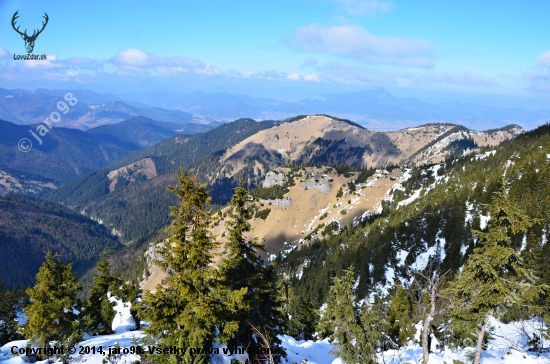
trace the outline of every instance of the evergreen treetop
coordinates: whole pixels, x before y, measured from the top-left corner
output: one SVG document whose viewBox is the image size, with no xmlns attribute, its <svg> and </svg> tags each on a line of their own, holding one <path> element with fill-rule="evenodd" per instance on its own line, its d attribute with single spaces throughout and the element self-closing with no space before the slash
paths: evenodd
<svg viewBox="0 0 550 364">
<path fill-rule="evenodd" d="M 40 346 L 49 346 L 50 341 L 55 341 L 60 345 L 66 339 L 73 335 L 77 325 L 77 317 L 73 310 L 77 303 L 78 283 L 72 272 L 72 264 L 64 265 L 58 255 L 53 256 L 49 251 L 45 256 L 45 260 L 36 276 L 36 282 L 35 286 L 27 290 L 31 303 L 23 309 L 28 318 L 24 331 L 31 341 Z"/>
<path fill-rule="evenodd" d="M 478 237 L 477 245 L 468 259 L 461 274 L 453 284 L 451 289 L 462 297 L 468 299 L 469 316 L 480 315 L 475 321 L 480 322 L 490 311 L 496 309 L 500 303 L 511 304 L 516 303 L 518 290 L 522 289 L 522 296 L 525 300 L 527 293 L 532 298 L 535 291 L 531 289 L 524 290 L 523 288 L 535 288 L 528 284 L 524 284 L 519 280 L 533 275 L 533 270 L 525 266 L 520 253 L 511 246 L 511 235 L 525 231 L 535 223 L 512 204 L 505 191 L 497 191 L 494 195 L 493 202 L 487 206 L 490 216 L 487 231 L 474 231 L 474 235 Z"/>
<path fill-rule="evenodd" d="M 96 269 L 97 273 L 93 273 L 93 283 L 90 289 L 90 296 L 84 311 L 87 329 L 92 333 L 97 334 L 109 334 L 113 333 L 111 326 L 116 313 L 113 308 L 115 304 L 108 299 L 108 292 L 112 292 L 119 287 L 116 285 L 121 283 L 119 279 L 111 275 L 111 267 L 108 261 L 108 255 L 105 251 L 102 257 L 97 264 Z"/>
<path fill-rule="evenodd" d="M 335 276 L 327 298 L 327 305 L 321 321 L 321 329 L 329 333 L 335 348 L 333 353 L 339 356 L 344 363 L 377 363 L 376 348 L 379 344 L 381 333 L 379 327 L 380 318 L 368 303 L 357 306 L 354 302 L 354 293 L 355 275 L 353 266 L 346 270 L 341 278 Z"/>
<path fill-rule="evenodd" d="M 0 346 L 4 345 L 4 344 L 17 338 L 18 334 L 17 329 L 17 320 L 16 311 L 19 305 L 18 298 L 15 292 L 10 291 L 6 286 L 2 280 L 0 280 Z"/>
<path fill-rule="evenodd" d="M 223 287 L 219 291 L 238 297 L 233 310 L 226 308 L 226 320 L 238 322 L 238 329 L 229 345 L 240 345 L 244 347 L 255 347 L 254 333 L 251 326 L 268 330 L 268 334 L 278 343 L 277 337 L 283 324 L 282 314 L 279 310 L 280 303 L 276 294 L 276 284 L 277 279 L 274 268 L 262 259 L 258 251 L 263 250 L 263 246 L 257 242 L 257 238 L 247 239 L 245 235 L 251 231 L 251 227 L 248 221 L 251 217 L 252 212 L 248 205 L 248 192 L 241 181 L 234 191 L 230 204 L 227 223 L 227 241 L 225 245 L 226 253 L 219 268 L 223 283 Z"/>
<path fill-rule="evenodd" d="M 219 277 L 212 265 L 214 249 L 218 246 L 208 229 L 212 218 L 206 211 L 206 205 L 210 199 L 205 185 L 199 184 L 196 177 L 189 177 L 181 168 L 177 175 L 178 187 L 169 187 L 181 200 L 179 205 L 170 207 L 170 215 L 174 217 L 167 231 L 169 237 L 158 251 L 161 258 L 155 262 L 166 270 L 167 276 L 162 283 L 157 286 L 154 292 L 146 293 L 143 300 L 142 311 L 143 318 L 151 323 L 145 331 L 148 337 L 159 345 L 166 347 L 172 346 L 201 348 L 211 346 L 214 340 L 229 340 L 238 325 L 234 322 L 224 322 L 219 315 L 220 311 L 219 307 L 226 302 L 232 302 L 238 299 L 236 294 L 225 297 L 218 295 L 216 289 L 220 286 Z M 177 362 L 196 363 L 209 361 L 208 355 L 192 357 L 187 352 L 185 357 L 174 356 L 170 360 Z"/>
<path fill-rule="evenodd" d="M 495 193 L 491 204 L 487 206 L 491 217 L 486 231 L 473 231 L 478 238 L 477 246 L 467 260 L 461 273 L 448 289 L 447 294 L 454 299 L 454 306 L 451 313 L 454 330 L 462 337 L 467 336 L 469 330 L 477 332 L 477 342 L 475 363 L 479 363 L 481 359 L 481 350 L 488 315 L 497 314 L 499 309 L 516 306 L 523 303 L 529 303 L 538 297 L 540 293 L 548 288 L 544 285 L 536 285 L 524 281 L 533 277 L 534 270 L 524 264 L 522 257 L 511 245 L 511 235 L 525 231 L 537 221 L 531 219 L 512 204 L 507 194 L 506 186 L 503 182 L 502 190 Z"/>
</svg>

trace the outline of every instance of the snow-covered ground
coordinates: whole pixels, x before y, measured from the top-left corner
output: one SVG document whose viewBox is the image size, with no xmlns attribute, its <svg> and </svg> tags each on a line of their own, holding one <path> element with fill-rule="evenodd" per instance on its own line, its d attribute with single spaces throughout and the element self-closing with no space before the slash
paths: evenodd
<svg viewBox="0 0 550 364">
<path fill-rule="evenodd" d="M 76 352 L 71 357 L 74 359 L 74 363 L 99 364 L 106 358 L 109 353 L 109 348 L 113 348 L 118 344 L 123 351 L 126 347 L 130 352 L 130 348 L 139 345 L 137 342 L 143 335 L 143 331 L 130 331 L 135 329 L 135 323 L 130 314 L 130 304 L 114 297 L 109 297 L 110 301 L 115 303 L 114 307 L 116 314 L 111 327 L 116 334 L 92 336 L 86 334 L 83 341 L 75 346 Z M 19 340 L 8 343 L 0 348 L 0 362 L 3 364 L 27 364 L 23 356 L 17 356 L 12 354 L 12 350 L 16 351 L 20 348 L 25 348 L 29 340 Z M 124 363 L 130 363 L 140 359 L 137 356 L 129 352 L 126 354 L 120 353 Z M 91 351 L 87 354 L 80 355 L 81 350 L 83 353 L 87 350 Z M 104 354 L 99 353 L 99 347 L 103 349 Z M 46 360 L 36 362 L 46 364 Z M 68 347 L 64 349 L 68 352 Z M 95 355 L 92 351 L 96 351 Z"/>
<path fill-rule="evenodd" d="M 498 363 L 511 364 L 523 363 L 528 364 L 550 363 L 550 353 L 543 353 L 539 356 L 535 353 L 527 351 L 528 336 L 535 332 L 540 332 L 541 323 L 536 320 L 512 323 L 504 325 L 495 319 L 490 319 L 490 326 L 493 339 L 489 342 L 488 349 L 482 352 L 482 364 L 494 364 Z M 130 352 L 139 345 L 138 340 L 143 337 L 143 331 L 132 331 L 134 326 L 129 311 L 129 304 L 116 300 L 115 308 L 117 313 L 112 326 L 117 334 L 88 337 L 76 346 L 77 353 L 73 354 L 74 363 L 102 364 L 110 348 L 114 348 L 117 344 L 122 349 L 117 364 L 132 363 L 140 358 Z M 280 336 L 284 348 L 287 354 L 286 363 L 331 364 L 342 364 L 342 360 L 330 352 L 334 349 L 328 339 L 317 341 L 300 341 L 288 336 Z M 396 350 L 390 350 L 378 354 L 379 362 L 388 364 L 409 363 L 419 363 L 422 356 L 422 349 L 418 344 L 411 341 L 409 346 Z M 429 364 L 453 363 L 453 359 L 468 363 L 468 354 L 473 352 L 473 346 L 458 351 L 448 350 L 435 350 L 430 355 Z M 24 348 L 28 343 L 27 339 L 8 343 L 0 348 L 0 364 L 27 364 L 22 356 L 12 355 L 12 347 Z M 229 364 L 232 359 L 239 359 L 243 360 L 245 355 L 235 355 L 231 356 L 223 353 L 223 346 L 215 345 L 220 353 L 212 357 L 214 364 Z M 102 346 L 105 356 L 98 352 L 79 355 L 80 347 L 98 350 Z M 47 361 L 39 361 L 38 364 L 47 364 Z M 143 348 L 148 353 L 148 347 Z"/>
</svg>

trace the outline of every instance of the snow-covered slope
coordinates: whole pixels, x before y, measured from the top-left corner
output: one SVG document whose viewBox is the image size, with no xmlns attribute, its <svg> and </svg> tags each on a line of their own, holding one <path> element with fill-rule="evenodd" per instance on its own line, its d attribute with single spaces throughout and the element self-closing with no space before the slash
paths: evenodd
<svg viewBox="0 0 550 364">
<path fill-rule="evenodd" d="M 114 302 L 116 315 L 111 326 L 116 334 L 92 336 L 85 335 L 84 340 L 74 346 L 75 353 L 70 356 L 74 363 L 103 364 L 104 358 L 120 364 L 129 364 L 141 359 L 136 353 L 138 345 L 146 355 L 166 355 L 164 354 L 149 354 L 151 349 L 140 342 L 144 335 L 143 331 L 137 330 L 133 331 L 135 325 L 130 314 L 129 304 L 111 296 L 110 301 Z M 550 363 L 550 353 L 544 352 L 538 354 L 529 350 L 528 341 L 548 328 L 540 321 L 536 319 L 505 324 L 491 317 L 489 324 L 491 337 L 486 350 L 482 354 L 482 364 L 494 364 L 498 363 L 513 364 L 521 363 L 530 364 Z M 317 341 L 307 340 L 296 340 L 289 336 L 279 336 L 287 355 L 282 363 L 339 364 L 343 363 L 334 351 L 333 345 L 326 339 Z M 422 355 L 422 350 L 418 343 L 418 334 L 417 342 L 410 341 L 407 346 L 396 350 L 390 350 L 378 353 L 379 362 L 388 364 L 409 363 L 418 363 Z M 473 351 L 474 347 L 468 347 L 458 350 L 440 347 L 434 338 L 429 362 L 434 364 L 453 363 L 453 359 L 468 362 L 468 357 Z M 0 363 L 5 364 L 23 364 L 32 362 L 32 358 L 13 354 L 29 344 L 28 340 L 11 341 L 0 348 Z M 218 364 L 230 364 L 232 359 L 244 361 L 247 354 L 240 355 L 224 353 L 225 346 L 215 343 L 211 348 L 218 348 L 219 354 L 212 355 L 212 362 Z M 109 352 L 113 353 L 119 346 L 121 354 L 109 357 Z M 46 360 L 37 363 L 48 364 Z M 543 338 L 542 346 L 546 345 Z"/>
</svg>

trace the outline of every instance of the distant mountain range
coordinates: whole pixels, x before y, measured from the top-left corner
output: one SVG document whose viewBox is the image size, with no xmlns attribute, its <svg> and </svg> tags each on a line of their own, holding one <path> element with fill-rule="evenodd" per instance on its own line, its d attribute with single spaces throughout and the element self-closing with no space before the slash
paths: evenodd
<svg viewBox="0 0 550 364">
<path fill-rule="evenodd" d="M 53 90 L 39 89 L 35 91 L 19 90 L 8 90 L 0 88 L 0 118 L 17 124 L 34 124 L 43 122 L 54 112 L 59 112 L 60 121 L 52 124 L 58 127 L 66 127 L 75 129 L 86 130 L 100 125 L 117 123 L 135 116 L 146 117 L 158 121 L 182 124 L 193 122 L 193 116 L 189 113 L 178 110 L 170 110 L 144 105 L 135 107 L 136 103 L 127 103 L 118 97 L 110 94 L 97 94 L 90 91 L 70 90 Z M 64 98 L 67 93 L 71 93 L 77 100 L 75 105 L 69 105 Z M 65 112 L 65 106 L 59 102 L 64 102 L 69 110 Z"/>
<path fill-rule="evenodd" d="M 214 128 L 209 125 L 190 123 L 182 124 L 156 121 L 145 117 L 137 116 L 115 124 L 103 125 L 89 130 L 85 133 L 95 136 L 104 140 L 110 140 L 115 143 L 122 142 L 132 144 L 138 149 L 147 148 L 177 134 L 186 134 L 190 135 L 205 132 Z"/>
<path fill-rule="evenodd" d="M 550 109 L 530 111 L 519 108 L 510 108 L 506 109 L 469 103 L 448 102 L 436 105 L 427 103 L 415 98 L 398 98 L 382 88 L 373 89 L 357 92 L 328 94 L 302 100 L 298 102 L 285 102 L 271 99 L 251 97 L 243 94 L 229 93 L 214 93 L 194 92 L 190 94 L 152 93 L 141 95 L 125 95 L 126 98 L 161 107 L 177 109 L 225 121 L 240 117 L 248 117 L 258 119 L 275 119 L 280 120 L 301 114 L 317 114 L 324 113 L 352 120 L 372 130 L 393 130 L 417 125 L 421 123 L 457 123 L 476 130 L 498 128 L 511 123 L 516 123 L 527 129 L 536 127 L 550 118 Z"/>
<path fill-rule="evenodd" d="M 328 94 L 305 99 L 295 102 L 288 102 L 271 99 L 254 97 L 244 94 L 220 92 L 216 93 L 195 92 L 188 94 L 164 92 L 156 92 L 140 94 L 127 94 L 122 97 L 110 94 L 100 94 L 84 90 L 56 90 L 38 89 L 34 91 L 22 90 L 8 90 L 0 88 L 0 118 L 18 124 L 30 124 L 42 122 L 53 112 L 57 111 L 58 102 L 63 101 L 66 94 L 71 93 L 78 99 L 78 103 L 70 108 L 69 112 L 61 115 L 61 121 L 55 126 L 60 126 L 85 130 L 105 124 L 113 124 L 138 115 L 158 121 L 182 124 L 191 123 L 207 124 L 213 127 L 218 126 L 220 121 L 226 122 L 241 118 L 252 118 L 258 120 L 282 120 L 302 114 L 328 114 L 338 117 L 352 120 L 372 130 L 395 130 L 426 123 L 452 123 L 459 124 L 478 131 L 496 128 L 509 124 L 519 124 L 525 129 L 531 129 L 550 119 L 550 109 L 544 109 L 529 111 L 519 108 L 500 108 L 470 103 L 449 102 L 438 104 L 430 104 L 415 98 L 399 98 L 382 88 L 375 88 L 358 92 Z"/>
</svg>

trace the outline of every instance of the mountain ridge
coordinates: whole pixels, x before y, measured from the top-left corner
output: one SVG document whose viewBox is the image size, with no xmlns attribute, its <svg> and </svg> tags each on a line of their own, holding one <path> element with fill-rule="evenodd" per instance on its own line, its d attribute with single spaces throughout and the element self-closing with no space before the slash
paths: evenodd
<svg viewBox="0 0 550 364">
<path fill-rule="evenodd" d="M 0 162 L 0 170 L 14 178 L 18 179 L 20 174 L 27 175 L 32 171 L 35 181 L 53 182 L 57 186 L 87 173 L 93 172 L 114 162 L 130 152 L 143 149 L 184 131 L 190 134 L 207 131 L 210 127 L 199 124 L 176 124 L 160 122 L 141 117 L 137 117 L 115 124 L 103 126 L 85 131 L 61 127 L 54 127 L 45 135 L 41 137 L 42 145 L 28 131 L 36 129 L 36 125 L 17 125 L 8 121 L 0 120 L 0 127 L 3 131 L 0 135 L 0 152 L 4 157 Z M 18 142 L 24 138 L 31 140 L 32 148 L 26 152 L 22 152 L 18 147 Z M 11 190 L 4 178 L 4 183 L 0 182 L 2 193 L 6 193 Z"/>
<path fill-rule="evenodd" d="M 351 123 L 324 116 L 307 116 L 268 127 L 251 119 L 241 119 L 199 135 L 187 137 L 172 137 L 150 148 L 127 155 L 106 168 L 82 177 L 48 194 L 46 198 L 72 207 L 104 222 L 122 232 L 124 241 L 140 239 L 162 228 L 168 221 L 160 201 L 167 203 L 174 200 L 164 187 L 174 182 L 173 175 L 181 165 L 190 173 L 198 175 L 201 182 L 208 184 L 215 204 L 224 205 L 230 197 L 238 179 L 242 178 L 248 189 L 261 186 L 268 172 L 285 164 L 308 165 L 317 164 L 330 165 L 338 164 L 357 168 L 367 166 L 384 166 L 404 160 L 403 156 L 409 156 L 429 143 L 431 139 L 444 134 L 456 127 L 436 125 L 432 127 L 432 138 L 426 137 L 423 130 L 417 131 L 418 145 L 409 151 L 400 151 L 397 147 L 402 145 L 403 141 L 397 139 L 400 134 L 392 134 L 373 132 Z M 448 144 L 441 143 L 411 163 L 444 161 L 451 153 L 443 150 Z M 142 216 L 142 223 L 148 227 L 135 236 L 136 227 L 125 222 L 126 209 L 136 216 L 140 216 L 140 208 L 146 209 L 151 217 Z M 215 135 L 228 137 L 233 132 L 234 138 L 220 144 L 211 144 L 210 149 L 201 149 L 211 143 Z M 296 151 L 279 143 L 291 143 L 296 141 Z M 506 138 L 487 140 L 489 144 L 495 145 Z M 462 140 L 463 134 L 451 133 L 456 140 Z M 465 153 L 458 144 L 456 154 Z M 124 207 L 124 211 L 118 211 L 116 207 Z M 512 138 L 514 134 L 508 133 L 507 138 Z M 361 145 L 365 140 L 372 144 Z M 189 159 L 190 153 L 195 157 Z"/>
</svg>

